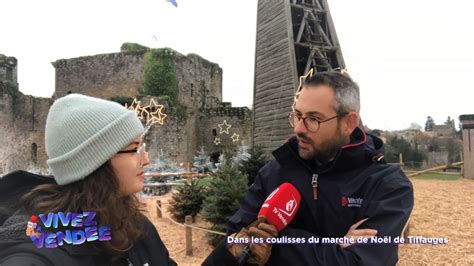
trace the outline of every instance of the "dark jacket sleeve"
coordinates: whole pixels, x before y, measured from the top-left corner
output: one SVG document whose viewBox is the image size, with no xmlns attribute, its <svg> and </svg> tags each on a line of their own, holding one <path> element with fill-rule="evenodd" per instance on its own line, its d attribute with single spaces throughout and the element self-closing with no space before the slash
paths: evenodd
<svg viewBox="0 0 474 266">
<path fill-rule="evenodd" d="M 0 258 L 0 265 L 5 266 L 12 266 L 25 265 L 46 266 L 50 266 L 54 265 L 52 263 L 45 260 L 41 257 L 37 255 L 33 254 L 23 253 L 19 253 L 11 255 L 5 258 Z"/>
<path fill-rule="evenodd" d="M 344 249 L 340 248 L 338 244 L 283 244 L 273 246 L 272 253 L 268 265 L 384 265 L 395 265 L 398 259 L 398 244 L 393 243 L 395 237 L 400 236 L 402 230 L 410 215 L 413 205 L 413 192 L 412 185 L 401 171 L 397 171 L 387 177 L 381 182 L 368 206 L 366 215 L 369 219 L 358 228 L 369 228 L 378 230 L 378 237 L 391 236 L 391 244 L 371 244 L 369 239 L 369 244 L 354 244 Z M 279 237 L 283 236 L 294 237 L 303 237 L 307 239 L 311 237 L 319 237 L 304 230 L 296 229 L 289 227 L 279 233 Z"/>
<path fill-rule="evenodd" d="M 202 264 L 204 266 L 231 266 L 238 265 L 237 260 L 233 256 L 228 250 L 227 247 L 226 240 L 223 240 L 211 253 L 205 260 Z"/>
<path fill-rule="evenodd" d="M 145 216 L 145 228 L 146 234 L 141 240 L 137 242 L 135 247 L 129 252 L 129 258 L 134 265 L 142 265 L 148 263 L 151 265 L 169 266 L 173 266 L 177 265 L 175 261 L 169 256 L 169 252 L 159 236 L 158 232 L 152 223 Z M 151 261 L 143 261 L 143 257 L 148 257 Z"/>
</svg>

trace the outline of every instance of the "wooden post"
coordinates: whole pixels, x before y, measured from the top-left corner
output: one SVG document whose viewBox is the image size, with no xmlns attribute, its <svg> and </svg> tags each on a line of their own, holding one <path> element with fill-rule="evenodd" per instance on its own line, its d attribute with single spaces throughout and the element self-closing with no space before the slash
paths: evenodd
<svg viewBox="0 0 474 266">
<path fill-rule="evenodd" d="M 191 228 L 187 226 L 185 228 L 186 250 L 186 255 L 188 256 L 192 256 L 192 228 Z M 192 221 L 192 217 L 190 215 L 186 215 L 188 216 L 185 216 L 185 225 L 191 225 Z"/>
<path fill-rule="evenodd" d="M 399 153 L 399 161 L 401 170 L 403 171 L 404 170 L 403 166 L 404 168 L 403 158 L 403 154 L 401 153 Z"/>
<path fill-rule="evenodd" d="M 157 200 L 156 202 L 157 206 L 156 210 L 157 212 L 157 216 L 158 218 L 162 218 L 162 213 L 161 208 L 162 204 L 161 206 L 161 200 Z"/>
<path fill-rule="evenodd" d="M 460 167 L 461 167 L 460 169 L 460 173 L 461 177 L 464 177 L 464 164 L 461 164 Z M 460 161 L 463 161 L 463 153 L 464 152 L 460 151 Z"/>
<path fill-rule="evenodd" d="M 191 183 L 193 178 L 193 176 L 191 175 L 187 175 L 186 178 L 188 183 Z"/>
</svg>

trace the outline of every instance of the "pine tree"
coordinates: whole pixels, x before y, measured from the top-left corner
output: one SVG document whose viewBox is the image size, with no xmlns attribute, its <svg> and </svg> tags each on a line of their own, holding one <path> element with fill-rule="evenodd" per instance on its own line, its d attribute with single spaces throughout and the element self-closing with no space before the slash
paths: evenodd
<svg viewBox="0 0 474 266">
<path fill-rule="evenodd" d="M 434 119 L 430 116 L 429 117 L 428 115 L 427 120 L 425 124 L 425 131 L 431 131 L 433 130 L 433 126 L 435 125 Z"/>
<path fill-rule="evenodd" d="M 201 148 L 194 157 L 193 162 L 193 171 L 196 171 L 200 173 L 206 173 L 212 170 L 213 170 L 214 166 L 211 161 L 209 156 L 205 153 L 204 147 L 201 146 Z"/>
<path fill-rule="evenodd" d="M 201 213 L 204 218 L 212 224 L 211 230 L 225 232 L 228 220 L 238 209 L 247 187 L 246 185 L 247 177 L 239 171 L 238 166 L 234 165 L 230 160 L 225 160 L 226 162 L 222 164 L 220 168 L 215 175 L 214 174 L 209 183 L 209 188 L 208 195 L 204 201 Z M 214 247 L 225 237 L 213 234 L 208 234 L 209 242 Z"/>
<path fill-rule="evenodd" d="M 157 159 L 152 160 L 152 162 L 145 168 L 146 172 L 164 173 L 166 172 L 167 173 L 171 172 L 173 173 L 182 172 L 185 170 L 184 169 L 176 165 L 176 163 L 171 160 L 164 154 L 163 150 L 161 150 L 159 155 Z"/>
<path fill-rule="evenodd" d="M 240 163 L 240 171 L 249 178 L 248 179 L 247 185 L 249 186 L 253 184 L 256 177 L 258 173 L 259 169 L 265 165 L 267 161 L 265 156 L 261 148 L 257 147 L 253 147 L 249 152 L 249 156 L 247 160 L 242 160 Z"/>
<path fill-rule="evenodd" d="M 193 217 L 193 223 L 195 218 L 195 217 L 201 210 L 203 201 L 205 197 L 205 186 L 199 185 L 198 180 L 193 180 L 190 182 L 185 182 L 183 186 L 179 186 L 177 189 L 177 193 L 174 193 L 170 202 L 170 211 L 172 215 L 176 220 L 180 222 L 184 222 L 185 216 L 190 215 Z"/>
<path fill-rule="evenodd" d="M 152 160 L 150 164 L 144 168 L 144 171 L 148 173 L 177 173 L 184 172 L 184 169 L 176 165 L 176 163 L 171 160 L 164 154 L 163 150 L 161 150 L 159 155 L 157 159 Z M 149 184 L 158 182 L 159 183 L 164 183 L 175 180 L 180 179 L 182 177 L 178 174 L 174 176 L 152 177 L 148 177 L 144 179 L 145 184 Z M 159 192 L 159 195 L 165 194 L 171 190 L 171 186 L 163 186 L 158 188 Z"/>
<path fill-rule="evenodd" d="M 226 156 L 224 153 L 221 153 L 218 159 L 218 161 L 215 165 L 215 169 L 213 169 L 213 173 L 215 173 L 219 171 L 222 166 L 226 164 L 227 161 Z M 227 156 L 229 156 L 228 153 Z"/>
<path fill-rule="evenodd" d="M 232 156 L 232 160 L 235 164 L 240 165 L 242 161 L 248 160 L 250 157 L 249 151 L 249 147 L 245 145 L 241 145 L 237 154 L 233 158 Z"/>
</svg>

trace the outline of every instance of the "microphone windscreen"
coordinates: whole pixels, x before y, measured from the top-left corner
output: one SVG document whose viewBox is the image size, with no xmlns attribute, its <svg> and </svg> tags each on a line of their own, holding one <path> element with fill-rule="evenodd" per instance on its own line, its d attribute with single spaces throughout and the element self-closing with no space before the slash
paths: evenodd
<svg viewBox="0 0 474 266">
<path fill-rule="evenodd" d="M 261 217 L 265 218 L 266 222 L 273 225 L 280 231 L 288 225 L 294 217 L 299 207 L 301 199 L 300 193 L 298 191 L 294 186 L 289 183 L 283 183 L 270 194 L 264 202 L 258 214 L 259 219 Z"/>
</svg>

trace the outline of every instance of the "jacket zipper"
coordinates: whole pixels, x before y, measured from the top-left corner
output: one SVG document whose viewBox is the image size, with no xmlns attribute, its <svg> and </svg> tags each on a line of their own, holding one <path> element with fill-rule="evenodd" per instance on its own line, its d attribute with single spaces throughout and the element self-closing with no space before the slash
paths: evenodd
<svg viewBox="0 0 474 266">
<path fill-rule="evenodd" d="M 318 183 L 318 179 L 319 175 L 315 173 L 313 173 L 312 178 L 312 182 L 311 182 L 313 190 L 313 198 L 316 202 L 317 198 L 317 193 Z"/>
<path fill-rule="evenodd" d="M 334 168 L 335 164 L 335 162 L 339 157 L 341 153 L 342 152 L 338 152 L 333 160 L 333 164 L 327 169 L 318 173 L 316 173 L 307 165 L 305 164 L 293 150 L 290 146 L 289 149 L 291 152 L 302 165 L 307 169 L 308 169 L 312 176 L 311 184 L 313 189 L 313 200 L 315 201 L 317 200 L 318 178 L 320 175 L 321 174 L 328 172 Z"/>
</svg>

